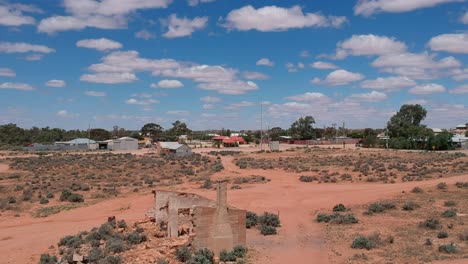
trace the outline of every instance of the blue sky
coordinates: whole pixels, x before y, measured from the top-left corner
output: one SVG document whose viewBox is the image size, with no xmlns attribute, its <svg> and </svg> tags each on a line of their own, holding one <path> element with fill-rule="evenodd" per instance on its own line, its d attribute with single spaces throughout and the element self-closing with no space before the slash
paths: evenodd
<svg viewBox="0 0 468 264">
<path fill-rule="evenodd" d="M 10 1 L 0 0 L 0 123 L 15 123 L 23 127 L 40 126 L 87 129 L 88 125 L 110 129 L 115 125 L 129 129 L 138 129 L 148 122 L 157 122 L 168 129 L 175 120 L 185 121 L 193 129 L 259 129 L 261 110 L 265 127 L 279 126 L 286 128 L 300 116 L 313 115 L 319 127 L 345 122 L 350 128 L 383 127 L 389 118 L 403 103 L 420 103 L 429 111 L 425 124 L 431 127 L 449 128 L 468 121 L 468 0 L 363 0 L 293 1 L 159 0 L 62 0 Z"/>
</svg>

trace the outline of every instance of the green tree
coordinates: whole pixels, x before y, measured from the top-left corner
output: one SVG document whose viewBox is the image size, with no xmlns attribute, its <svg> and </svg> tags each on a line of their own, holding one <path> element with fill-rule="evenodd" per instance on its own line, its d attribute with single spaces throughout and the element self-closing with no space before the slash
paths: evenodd
<svg viewBox="0 0 468 264">
<path fill-rule="evenodd" d="M 178 120 L 171 124 L 174 126 L 169 130 L 169 133 L 173 136 L 187 135 L 191 133 L 191 130 L 187 127 L 186 123 L 185 123 Z"/>
<path fill-rule="evenodd" d="M 96 129 L 92 129 L 89 131 L 90 139 L 97 141 L 102 141 L 107 140 L 111 138 L 111 133 L 108 131 L 104 129 L 100 128 L 94 128 Z"/>
<path fill-rule="evenodd" d="M 147 123 L 141 128 L 141 132 L 143 135 L 151 137 L 152 139 L 156 141 L 157 139 L 161 134 L 164 130 L 159 124 L 151 123 Z"/>
<path fill-rule="evenodd" d="M 283 136 L 287 135 L 287 131 L 284 130 L 280 127 L 274 127 L 270 129 L 269 134 L 271 140 L 278 140 L 280 136 Z"/>
<path fill-rule="evenodd" d="M 291 133 L 294 138 L 302 139 L 304 140 L 311 139 L 315 138 L 315 132 L 313 126 L 314 123 L 315 125 L 315 119 L 311 116 L 306 116 L 304 117 L 300 117 L 299 119 L 292 123 L 290 130 Z"/>
<path fill-rule="evenodd" d="M 371 128 L 366 128 L 365 130 L 364 128 L 362 143 L 363 147 L 375 147 L 375 146 L 377 143 L 377 132 Z"/>
<path fill-rule="evenodd" d="M 436 135 L 433 134 L 429 136 L 427 145 L 427 149 L 430 150 L 449 150 L 453 149 L 453 145 L 452 141 L 453 133 L 452 133 L 445 130 L 443 132 Z"/>
<path fill-rule="evenodd" d="M 410 149 L 425 148 L 427 144 L 427 140 L 432 134 L 432 130 L 425 127 L 427 126 L 420 124 L 426 116 L 427 112 L 420 104 L 410 105 L 405 104 L 400 109 L 390 120 L 387 124 L 387 128 L 391 139 L 389 143 L 391 148 L 406 148 Z"/>
</svg>

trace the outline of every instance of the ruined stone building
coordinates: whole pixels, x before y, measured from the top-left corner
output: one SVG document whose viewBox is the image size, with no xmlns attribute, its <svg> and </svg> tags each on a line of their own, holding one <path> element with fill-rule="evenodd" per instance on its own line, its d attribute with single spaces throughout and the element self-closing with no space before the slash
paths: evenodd
<svg viewBox="0 0 468 264">
<path fill-rule="evenodd" d="M 227 181 L 217 181 L 217 200 L 215 201 L 206 198 L 195 194 L 178 192 L 154 190 L 155 200 L 154 215 L 156 222 L 162 230 L 167 232 L 167 236 L 172 238 L 188 234 L 193 236 L 192 245 L 197 249 L 204 248 L 208 248 L 217 254 L 223 250 L 230 250 L 237 245 L 245 245 L 246 241 L 246 211 L 232 207 L 227 205 Z"/>
</svg>

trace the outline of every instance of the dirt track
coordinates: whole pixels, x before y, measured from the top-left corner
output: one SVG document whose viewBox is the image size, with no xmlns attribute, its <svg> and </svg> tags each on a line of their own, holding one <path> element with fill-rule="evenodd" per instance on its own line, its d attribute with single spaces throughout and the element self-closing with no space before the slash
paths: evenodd
<svg viewBox="0 0 468 264">
<path fill-rule="evenodd" d="M 468 181 L 468 175 L 459 176 L 422 182 L 387 184 L 371 184 L 367 183 L 351 184 L 330 184 L 302 183 L 298 181 L 298 174 L 279 171 L 251 170 L 239 170 L 231 163 L 232 157 L 222 157 L 225 170 L 214 177 L 259 175 L 266 176 L 272 181 L 266 184 L 244 185 L 243 189 L 230 191 L 228 195 L 228 200 L 231 205 L 260 213 L 264 211 L 279 212 L 282 223 L 278 236 L 266 237 L 260 236 L 256 230 L 248 230 L 248 244 L 259 252 L 258 258 L 254 263 L 330 263 L 329 258 L 330 253 L 324 243 L 322 226 L 313 221 L 316 211 L 323 209 L 328 209 L 338 203 L 353 204 L 360 204 L 401 194 L 403 190 L 408 191 L 417 186 L 423 187 L 435 185 L 442 181 L 452 184 L 458 181 Z M 65 212 L 42 219 L 36 219 L 25 216 L 17 218 L 0 218 L 0 254 L 2 258 L 1 263 L 36 263 L 39 255 L 65 235 L 73 234 L 83 230 L 88 230 L 103 223 L 108 216 L 114 215 L 120 219 L 124 219 L 130 222 L 142 219 L 152 204 L 152 195 L 147 193 L 105 201 L 98 204 Z M 215 198 L 215 192 L 211 190 L 202 190 L 197 186 L 185 185 L 178 188 L 201 194 L 210 198 Z"/>
</svg>

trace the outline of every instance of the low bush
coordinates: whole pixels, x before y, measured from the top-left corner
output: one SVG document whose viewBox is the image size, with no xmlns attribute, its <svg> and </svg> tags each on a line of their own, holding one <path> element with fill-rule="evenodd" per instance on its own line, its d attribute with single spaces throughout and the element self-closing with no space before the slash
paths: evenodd
<svg viewBox="0 0 468 264">
<path fill-rule="evenodd" d="M 415 187 L 412 189 L 412 193 L 422 193 L 423 191 L 423 189 L 419 187 Z"/>
<path fill-rule="evenodd" d="M 224 250 L 220 252 L 220 261 L 224 262 L 231 261 L 236 261 L 237 257 L 235 255 L 232 251 L 230 252 L 229 252 L 225 250 Z"/>
<path fill-rule="evenodd" d="M 48 254 L 42 254 L 39 261 L 39 264 L 56 264 L 58 261 L 57 257 L 53 256 L 51 256 Z"/>
<path fill-rule="evenodd" d="M 468 188 L 468 182 L 456 182 L 455 186 L 458 188 Z"/>
<path fill-rule="evenodd" d="M 444 182 L 442 182 L 436 185 L 437 189 L 443 190 L 447 189 L 447 184 Z"/>
<path fill-rule="evenodd" d="M 300 176 L 299 180 L 302 182 L 313 182 L 314 179 L 316 179 L 312 176 Z"/>
<path fill-rule="evenodd" d="M 127 224 L 126 224 L 125 220 L 119 220 L 117 223 L 117 227 L 120 228 L 127 228 Z"/>
<path fill-rule="evenodd" d="M 208 189 L 212 189 L 213 187 L 212 183 L 210 179 L 206 179 L 202 185 L 201 184 L 201 188 Z"/>
<path fill-rule="evenodd" d="M 451 209 L 444 211 L 442 214 L 443 217 L 450 218 L 457 216 L 457 213 L 455 209 Z"/>
<path fill-rule="evenodd" d="M 394 203 L 388 202 L 377 202 L 369 205 L 367 210 L 366 213 L 369 214 L 375 213 L 379 213 L 383 212 L 387 210 L 393 209 L 396 207 Z"/>
<path fill-rule="evenodd" d="M 329 215 L 323 214 L 318 214 L 317 217 L 317 222 L 329 222 L 333 224 L 354 224 L 359 222 L 357 218 L 352 214 L 349 214 L 343 215 L 339 213 L 335 212 L 335 213 Z"/>
<path fill-rule="evenodd" d="M 441 228 L 441 225 L 438 219 L 430 218 L 419 224 L 421 228 L 422 227 L 432 229 L 436 229 Z"/>
<path fill-rule="evenodd" d="M 402 207 L 403 210 L 407 211 L 411 211 L 416 209 L 420 207 L 418 204 L 412 201 L 407 201 Z"/>
<path fill-rule="evenodd" d="M 159 258 L 156 260 L 156 264 L 169 264 L 169 261 L 168 261 L 164 259 Z"/>
<path fill-rule="evenodd" d="M 425 242 L 425 245 L 430 246 L 433 244 L 431 239 L 427 238 Z"/>
<path fill-rule="evenodd" d="M 248 250 L 245 246 L 239 245 L 237 246 L 235 246 L 232 252 L 234 253 L 237 258 L 244 258 L 246 255 L 248 251 Z"/>
<path fill-rule="evenodd" d="M 438 249 L 439 251 L 440 252 L 449 254 L 453 254 L 458 252 L 458 251 L 454 243 L 452 243 L 448 244 L 440 245 Z"/>
<path fill-rule="evenodd" d="M 204 248 L 205 249 L 200 249 L 195 252 L 192 257 L 189 258 L 187 262 L 189 264 L 214 264 L 214 254 L 211 250 Z"/>
<path fill-rule="evenodd" d="M 45 204 L 49 203 L 49 201 L 46 197 L 42 196 L 40 199 L 40 204 Z"/>
<path fill-rule="evenodd" d="M 334 206 L 333 209 L 334 212 L 341 212 L 346 211 L 346 207 L 342 204 L 338 204 Z"/>
<path fill-rule="evenodd" d="M 65 236 L 59 241 L 58 246 L 66 246 L 70 248 L 76 248 L 83 244 L 83 241 L 80 236 Z"/>
<path fill-rule="evenodd" d="M 278 227 L 280 226 L 280 221 L 278 215 L 272 213 L 264 212 L 264 214 L 259 217 L 258 218 L 258 223 L 269 226 Z"/>
<path fill-rule="evenodd" d="M 118 253 L 123 252 L 127 250 L 127 245 L 126 247 L 125 241 L 117 237 L 113 237 L 107 241 L 105 248 L 108 253 Z"/>
<path fill-rule="evenodd" d="M 261 227 L 261 234 L 266 236 L 267 235 L 273 235 L 277 234 L 277 231 L 275 226 L 273 226 L 262 224 Z"/>
<path fill-rule="evenodd" d="M 256 226 L 258 221 L 258 217 L 256 213 L 249 211 L 247 211 L 246 216 L 246 228 L 250 228 Z"/>
<path fill-rule="evenodd" d="M 108 264 L 121 264 L 122 262 L 120 257 L 119 256 L 115 256 L 111 255 L 112 256 L 108 256 L 105 258 L 103 263 Z"/>
<path fill-rule="evenodd" d="M 448 238 L 448 233 L 445 231 L 440 231 L 437 235 L 437 236 L 439 239 Z"/>
<path fill-rule="evenodd" d="M 465 231 L 461 231 L 463 232 L 459 234 L 459 239 L 462 241 L 468 241 L 468 230 L 463 230 Z"/>
<path fill-rule="evenodd" d="M 138 233 L 138 232 L 135 231 L 126 236 L 126 241 L 130 244 L 134 244 L 134 245 L 142 243 L 142 242 L 146 241 L 146 235 Z"/>
<path fill-rule="evenodd" d="M 176 249 L 176 258 L 181 262 L 185 262 L 189 260 L 192 256 L 192 254 L 189 248 L 185 246 L 184 246 Z"/>
<path fill-rule="evenodd" d="M 359 236 L 355 238 L 352 243 L 351 248 L 356 249 L 365 249 L 369 250 L 375 247 L 371 242 L 370 240 L 363 236 Z"/>
</svg>

